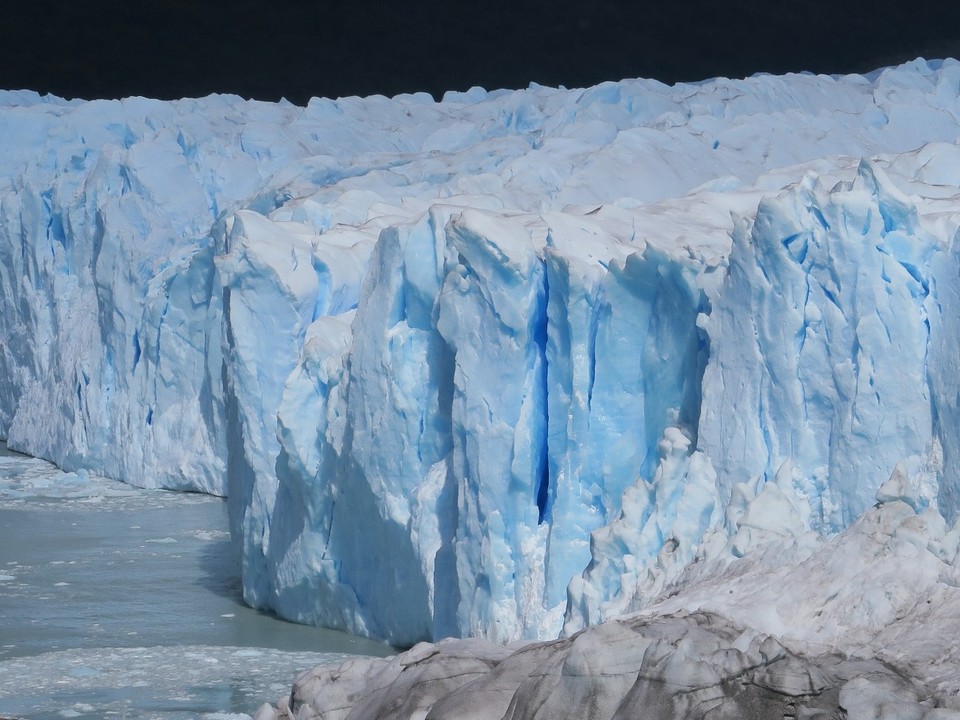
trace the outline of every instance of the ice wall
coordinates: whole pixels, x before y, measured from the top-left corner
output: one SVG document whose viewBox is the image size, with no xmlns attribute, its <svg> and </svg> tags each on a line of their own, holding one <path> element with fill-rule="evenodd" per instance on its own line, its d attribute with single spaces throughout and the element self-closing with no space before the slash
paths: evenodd
<svg viewBox="0 0 960 720">
<path fill-rule="evenodd" d="M 808 177 L 794 190 L 762 202 L 752 223 L 735 229 L 729 274 L 704 329 L 717 339 L 705 380 L 699 447 L 714 460 L 722 490 L 754 477 L 770 477 L 789 458 L 808 483 L 802 490 L 812 500 L 818 525 L 834 531 L 846 526 L 873 501 L 878 479 L 886 477 L 901 459 L 924 481 L 924 500 L 936 500 L 934 442 L 939 443 L 933 423 L 929 373 L 942 371 L 928 360 L 931 337 L 930 313 L 937 312 L 937 296 L 931 297 L 931 261 L 950 238 L 939 239 L 922 227 L 916 207 L 874 164 L 863 162 L 854 179 L 827 190 Z M 941 287 L 949 283 L 949 275 L 939 278 Z"/>
<path fill-rule="evenodd" d="M 868 77 L 767 76 L 669 87 L 646 81 L 611 82 L 591 89 L 451 93 L 439 104 L 424 96 L 313 101 L 306 109 L 219 97 L 187 101 L 66 102 L 25 93 L 0 94 L 0 297 L 0 433 L 15 448 L 140 484 L 229 494 L 233 535 L 242 555 L 245 598 L 292 619 L 335 626 L 401 643 L 472 633 L 500 640 L 557 634 L 565 612 L 569 629 L 617 614 L 664 589 L 713 537 L 734 535 L 744 520 L 734 509 L 776 477 L 791 505 L 798 497 L 820 532 L 838 531 L 863 511 L 898 463 L 916 501 L 957 515 L 958 469 L 955 289 L 960 64 L 917 62 Z"/>
</svg>

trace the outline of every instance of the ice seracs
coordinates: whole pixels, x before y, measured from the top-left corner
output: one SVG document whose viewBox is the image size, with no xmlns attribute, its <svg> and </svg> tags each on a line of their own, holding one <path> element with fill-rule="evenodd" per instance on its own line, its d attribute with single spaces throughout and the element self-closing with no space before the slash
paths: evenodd
<svg viewBox="0 0 960 720">
<path fill-rule="evenodd" d="M 752 222 L 734 230 L 729 273 L 705 325 L 711 340 L 711 358 L 706 371 L 699 443 L 716 464 L 721 488 L 753 476 L 771 477 L 781 462 L 790 458 L 808 485 L 803 491 L 814 503 L 815 524 L 835 531 L 845 526 L 872 501 L 878 478 L 887 476 L 898 461 L 910 461 L 918 472 L 944 428 L 935 428 L 929 377 L 930 314 L 939 311 L 930 289 L 933 255 L 946 251 L 953 237 L 938 238 L 923 228 L 916 207 L 875 164 L 864 161 L 853 178 L 828 189 L 808 176 L 796 189 L 762 201 Z M 925 502 L 936 497 L 937 481 L 930 477 Z"/>
<path fill-rule="evenodd" d="M 957 259 L 960 63 L 918 61 L 863 77 L 768 76 L 673 86 L 629 80 L 590 88 L 451 93 L 440 104 L 423 95 L 312 101 L 305 109 L 222 97 L 166 103 L 143 100 L 66 102 L 19 92 L 0 95 L 0 300 L 0 433 L 15 448 L 140 485 L 228 494 L 247 601 L 299 621 L 324 624 L 405 644 L 447 635 L 545 639 L 646 606 L 692 572 L 792 536 L 830 535 L 854 526 L 896 468 L 901 475 L 881 494 L 954 521 L 958 514 Z"/>
</svg>

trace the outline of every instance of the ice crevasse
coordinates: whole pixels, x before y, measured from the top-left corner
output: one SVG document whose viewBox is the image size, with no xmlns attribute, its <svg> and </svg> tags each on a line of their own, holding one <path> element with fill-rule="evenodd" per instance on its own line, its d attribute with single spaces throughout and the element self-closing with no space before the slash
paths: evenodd
<svg viewBox="0 0 960 720">
<path fill-rule="evenodd" d="M 140 485 L 227 494 L 247 601 L 291 619 L 337 627 L 403 644 L 455 634 L 501 640 L 554 636 L 640 608 L 721 544 L 740 555 L 764 539 L 803 529 L 836 534 L 865 512 L 888 477 L 919 512 L 931 505 L 952 523 L 960 511 L 960 381 L 957 377 L 960 259 L 955 238 L 960 219 L 960 63 L 919 61 L 866 76 L 767 76 L 672 86 L 638 79 L 589 88 L 450 93 L 440 103 L 422 95 L 314 100 L 305 108 L 219 96 L 187 101 L 64 101 L 23 92 L 0 93 L 0 433 L 13 448 Z"/>
</svg>

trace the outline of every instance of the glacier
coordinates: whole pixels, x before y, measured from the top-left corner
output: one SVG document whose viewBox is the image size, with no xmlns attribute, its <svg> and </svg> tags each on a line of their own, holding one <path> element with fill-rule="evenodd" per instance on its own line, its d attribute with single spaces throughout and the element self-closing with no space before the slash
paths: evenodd
<svg viewBox="0 0 960 720">
<path fill-rule="evenodd" d="M 632 79 L 588 88 L 450 92 L 438 103 L 426 95 L 312 100 L 306 108 L 221 96 L 179 101 L 66 101 L 25 91 L 0 91 L 0 434 L 13 449 L 138 485 L 226 495 L 248 603 L 296 621 L 339 628 L 406 646 L 450 636 L 486 638 L 499 643 L 564 635 L 643 609 L 688 580 L 692 567 L 724 567 L 790 537 L 843 534 L 882 496 L 954 524 L 960 511 L 960 382 L 956 375 L 960 204 L 960 62 L 920 60 L 864 76 L 767 75 L 675 85 Z"/>
</svg>

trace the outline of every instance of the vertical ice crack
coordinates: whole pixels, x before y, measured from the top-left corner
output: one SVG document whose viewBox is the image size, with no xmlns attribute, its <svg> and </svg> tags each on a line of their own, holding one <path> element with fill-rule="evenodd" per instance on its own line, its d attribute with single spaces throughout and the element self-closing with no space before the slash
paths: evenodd
<svg viewBox="0 0 960 720">
<path fill-rule="evenodd" d="M 596 366 L 597 362 L 596 351 L 597 338 L 599 327 L 599 318 L 601 303 L 601 298 L 599 292 L 595 304 L 592 309 L 590 319 L 588 333 L 588 378 L 587 401 L 587 408 L 588 416 L 592 408 L 592 403 L 594 387 L 596 378 Z"/>
<path fill-rule="evenodd" d="M 549 402 L 548 359 L 547 354 L 549 286 L 548 275 L 544 266 L 543 276 L 542 295 L 538 298 L 537 315 L 535 319 L 534 341 L 539 361 L 537 381 L 542 410 L 542 435 L 537 463 L 536 479 L 537 485 L 536 501 L 538 509 L 538 524 L 542 524 L 549 517 L 552 504 L 550 494 L 549 443 Z"/>
<path fill-rule="evenodd" d="M 138 364 L 141 356 L 141 348 L 139 340 L 139 331 L 135 329 L 133 335 L 133 349 L 134 353 L 133 358 L 132 370 L 136 370 Z"/>
</svg>

